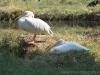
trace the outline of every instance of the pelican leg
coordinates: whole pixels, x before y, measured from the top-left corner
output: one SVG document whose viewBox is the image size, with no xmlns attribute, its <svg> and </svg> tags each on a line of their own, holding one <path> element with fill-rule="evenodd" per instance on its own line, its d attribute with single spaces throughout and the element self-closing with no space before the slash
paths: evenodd
<svg viewBox="0 0 100 75">
<path fill-rule="evenodd" d="M 36 39 L 36 34 L 34 34 L 33 41 L 36 42 L 35 37 Z"/>
<path fill-rule="evenodd" d="M 29 41 L 28 44 L 34 44 L 36 42 L 35 37 L 36 39 L 36 34 L 34 34 L 33 39 L 34 40 Z"/>
</svg>

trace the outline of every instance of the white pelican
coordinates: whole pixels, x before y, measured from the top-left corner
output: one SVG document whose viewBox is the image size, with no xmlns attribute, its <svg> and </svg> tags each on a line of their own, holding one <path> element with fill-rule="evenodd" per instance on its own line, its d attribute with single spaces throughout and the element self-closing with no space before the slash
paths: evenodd
<svg viewBox="0 0 100 75">
<path fill-rule="evenodd" d="M 29 11 L 25 11 L 20 17 L 19 15 L 18 24 L 19 26 L 27 31 L 28 31 L 34 34 L 33 40 L 32 40 L 28 43 L 31 44 L 35 42 L 36 40 L 35 41 L 36 35 L 43 34 L 49 34 L 53 36 L 53 32 L 51 31 L 50 27 L 47 23 L 42 20 L 38 18 L 34 18 L 34 16 L 33 12 Z"/>
<path fill-rule="evenodd" d="M 60 40 L 59 44 L 58 42 L 54 44 L 55 45 L 50 48 L 50 51 L 51 53 L 64 53 L 72 50 L 77 50 L 77 51 L 86 51 L 89 50 L 89 49 L 79 44 L 71 41 L 70 42 L 67 42 L 63 40 Z M 60 42 L 64 42 L 64 43 L 62 43 L 62 46 Z M 65 42 L 66 42 L 66 43 Z M 58 44 L 58 45 L 57 45 Z"/>
</svg>

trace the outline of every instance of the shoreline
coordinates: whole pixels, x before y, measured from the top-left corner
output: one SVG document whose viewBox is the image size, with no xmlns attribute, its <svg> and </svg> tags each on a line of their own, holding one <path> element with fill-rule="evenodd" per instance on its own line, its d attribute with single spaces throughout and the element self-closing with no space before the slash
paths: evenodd
<svg viewBox="0 0 100 75">
<path fill-rule="evenodd" d="M 37 14 L 39 13 L 34 13 L 35 15 L 35 17 L 39 18 L 46 21 L 100 21 L 100 14 L 99 14 L 96 12 L 90 12 L 92 13 L 88 13 L 74 14 L 61 14 L 63 13 L 55 14 L 57 13 L 53 14 L 49 14 L 47 13 L 41 14 L 43 13 Z M 24 12 L 20 10 L 15 10 L 17 11 L 10 11 L 12 12 L 5 11 L 1 11 L 0 14 L 0 21 L 2 22 L 3 21 L 7 21 L 11 22 L 12 21 L 16 18 L 21 14 Z"/>
</svg>

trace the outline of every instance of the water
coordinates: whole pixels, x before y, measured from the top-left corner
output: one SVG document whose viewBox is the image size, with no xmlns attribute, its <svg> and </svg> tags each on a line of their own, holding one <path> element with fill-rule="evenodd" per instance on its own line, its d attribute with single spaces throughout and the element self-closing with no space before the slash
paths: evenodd
<svg viewBox="0 0 100 75">
<path fill-rule="evenodd" d="M 55 34 L 60 33 L 61 35 L 62 36 L 66 34 L 66 33 L 73 34 L 75 33 L 73 32 L 77 33 L 81 33 L 80 34 L 86 33 L 87 35 L 87 33 L 91 34 L 91 33 L 95 34 L 96 33 L 97 34 L 98 32 L 100 36 L 100 24 L 97 20 L 97 23 L 96 21 L 84 22 L 78 21 L 80 22 L 68 21 L 48 21 L 47 23 L 50 25 L 51 29 Z M 22 28 L 21 30 L 18 25 L 17 22 L 13 23 L 5 22 L 0 22 L 0 29 L 3 29 L 1 31 L 6 29 L 7 31 L 7 28 L 9 32 L 10 32 L 12 28 L 14 32 L 14 28 L 16 30 L 17 28 L 17 31 L 20 29 L 20 35 L 22 33 L 23 35 Z"/>
<path fill-rule="evenodd" d="M 72 21 L 48 21 L 47 23 L 50 25 L 51 29 L 54 33 L 56 35 L 57 33 L 57 36 L 61 36 L 66 35 L 65 37 L 72 34 L 76 34 L 77 33 L 79 35 L 86 34 L 87 36 L 87 34 L 91 35 L 92 33 L 92 35 L 99 34 L 100 36 L 100 23 L 97 21 L 84 22 L 80 21 L 76 22 Z M 25 33 L 25 31 L 20 28 L 19 27 L 17 23 L 17 22 L 12 23 L 6 22 L 0 22 L 0 27 L 1 31 L 0 29 L 0 35 L 6 34 L 4 35 L 8 34 L 7 33 L 8 32 L 12 34 L 11 32 L 14 32 L 12 33 L 20 35 L 23 34 L 30 34 L 28 33 L 27 32 L 27 30 Z M 72 35 L 73 38 L 75 35 Z M 6 29 L 6 33 L 5 33 L 5 29 Z M 71 40 L 73 40 L 72 38 Z"/>
<path fill-rule="evenodd" d="M 96 21 L 90 21 L 86 22 L 82 21 L 77 22 L 71 21 L 48 21 L 47 23 L 52 27 L 65 27 L 66 26 L 73 27 L 77 26 L 82 27 L 87 27 L 85 28 L 89 27 L 93 28 L 100 27 L 100 22 Z M 13 23 L 5 22 L 0 22 L 0 28 L 4 28 L 2 29 L 9 28 L 15 28 L 15 29 L 20 27 L 18 26 L 17 22 Z"/>
</svg>

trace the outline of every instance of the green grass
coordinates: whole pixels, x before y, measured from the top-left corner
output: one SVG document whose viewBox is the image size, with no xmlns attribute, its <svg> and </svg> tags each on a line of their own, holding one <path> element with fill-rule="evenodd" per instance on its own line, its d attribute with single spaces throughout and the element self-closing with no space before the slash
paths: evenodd
<svg viewBox="0 0 100 75">
<path fill-rule="evenodd" d="M 29 34 L 29 33 L 23 30 L 18 28 L 17 24 L 14 24 L 12 25 L 8 23 L 1 23 L 0 36 L 0 74 L 3 75 L 33 75 L 31 74 L 40 75 L 55 75 L 70 75 L 68 74 L 76 75 L 74 74 L 78 73 L 78 75 L 90 75 L 96 73 L 94 74 L 99 75 L 100 73 L 100 50 L 99 52 L 100 45 L 99 47 L 100 40 L 99 36 L 93 35 L 96 33 L 100 31 L 100 26 L 98 26 L 98 23 L 93 26 L 94 27 L 87 25 L 92 23 L 94 22 L 88 22 L 85 24 L 82 22 L 62 22 L 48 22 L 50 25 L 55 35 L 55 38 L 53 38 L 52 44 L 59 39 L 63 39 L 67 41 L 74 41 L 89 48 L 91 50 L 88 52 L 78 52 L 74 51 L 63 54 L 52 54 L 48 52 L 43 52 L 37 48 L 35 51 L 31 47 L 31 51 L 25 52 L 25 46 L 23 46 L 23 40 L 22 40 L 18 37 L 22 34 Z M 81 25 L 83 26 L 80 26 Z M 90 37 L 87 37 L 88 36 Z M 23 53 L 24 52 L 26 53 Z"/>
</svg>

